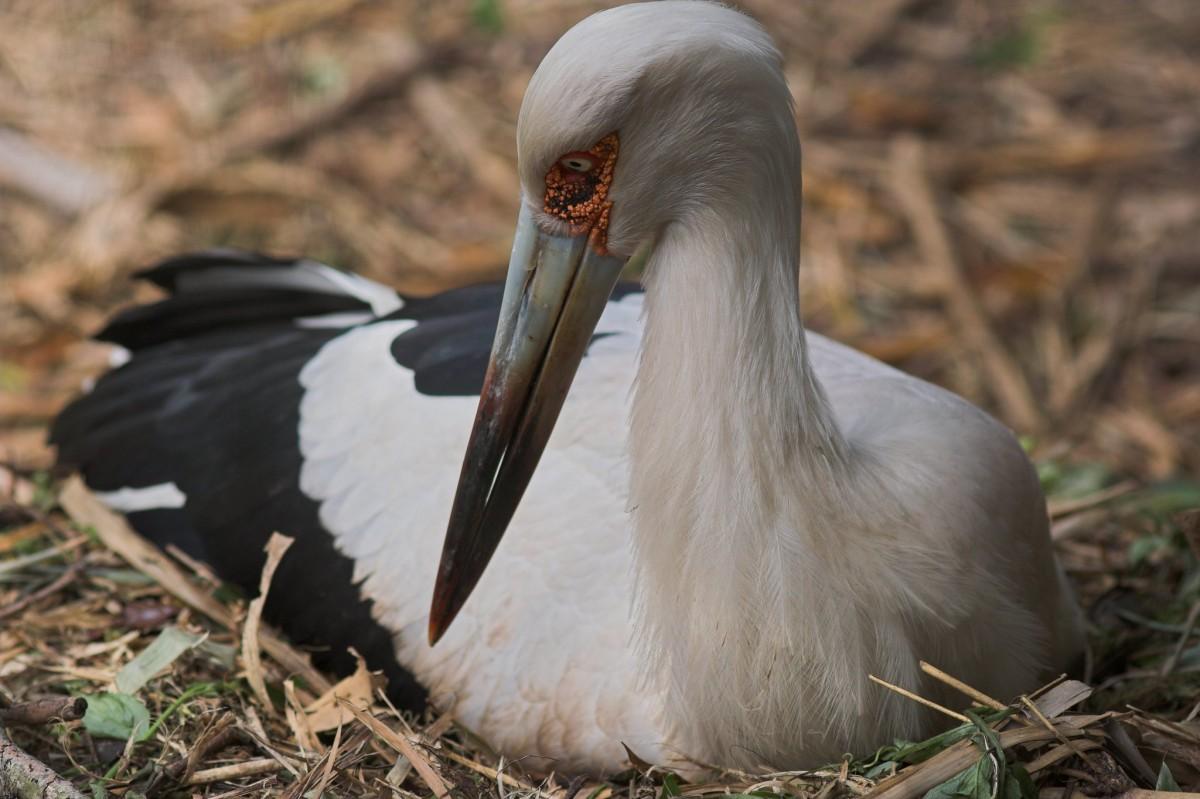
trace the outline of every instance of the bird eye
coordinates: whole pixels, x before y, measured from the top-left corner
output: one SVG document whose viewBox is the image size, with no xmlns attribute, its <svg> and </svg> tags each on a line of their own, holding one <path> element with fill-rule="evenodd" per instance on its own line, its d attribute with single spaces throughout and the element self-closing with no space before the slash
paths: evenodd
<svg viewBox="0 0 1200 799">
<path fill-rule="evenodd" d="M 560 164 L 566 168 L 575 172 L 584 173 L 590 172 L 594 166 L 594 162 L 591 158 L 573 155 L 561 159 Z"/>
</svg>

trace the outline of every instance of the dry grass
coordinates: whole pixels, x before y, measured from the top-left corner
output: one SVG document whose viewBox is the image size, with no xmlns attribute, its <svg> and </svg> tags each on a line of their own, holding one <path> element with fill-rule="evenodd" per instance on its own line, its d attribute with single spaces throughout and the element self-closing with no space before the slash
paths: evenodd
<svg viewBox="0 0 1200 799">
<path fill-rule="evenodd" d="M 105 361 L 104 349 L 83 340 L 114 308 L 144 295 L 124 278 L 132 269 L 178 249 L 224 243 L 312 254 L 418 293 L 494 275 L 504 262 L 515 208 L 514 121 L 523 87 L 539 57 L 562 30 L 599 4 L 573 1 L 261 0 L 64 3 L 12 0 L 0 6 L 0 457 L 0 705 L 99 693 L 168 626 L 209 636 L 136 693 L 157 729 L 135 746 L 87 733 L 80 720 L 8 727 L 13 740 L 77 782 L 120 795 L 429 795 L 440 778 L 458 795 L 591 795 L 591 787 L 533 783 L 435 719 L 400 719 L 377 701 L 360 716 L 345 710 L 341 732 L 314 732 L 304 711 L 329 678 L 297 670 L 295 649 L 260 632 L 266 704 L 249 685 L 243 659 L 244 607 L 187 564 L 153 581 L 58 511 L 44 424 Z M 1077 714 L 1120 713 L 1119 727 L 1088 723 L 1076 738 L 1101 748 L 1077 753 L 1058 739 L 1007 748 L 1002 774 L 1066 753 L 1032 775 L 1044 791 L 1075 786 L 1096 794 L 1153 786 L 1130 751 L 1140 749 L 1155 775 L 1164 750 L 1179 784 L 1197 786 L 1200 569 L 1177 513 L 1200 504 L 1200 194 L 1200 7 L 1190 0 L 1118 3 L 917 0 L 835 3 L 746 0 L 743 6 L 769 26 L 784 50 L 807 150 L 803 289 L 809 325 L 978 401 L 1027 435 L 1052 497 L 1056 541 L 1094 622 L 1093 695 Z M 869 793 L 881 773 L 860 758 L 819 775 L 729 775 L 707 792 L 773 790 L 820 796 Z M 673 781 L 653 772 L 612 784 L 613 796 L 671 794 Z M 978 743 L 946 748 L 987 760 L 990 735 L 971 722 Z M 920 756 L 903 750 L 882 752 L 882 763 Z M 1013 718 L 999 736 L 1037 728 Z"/>
</svg>

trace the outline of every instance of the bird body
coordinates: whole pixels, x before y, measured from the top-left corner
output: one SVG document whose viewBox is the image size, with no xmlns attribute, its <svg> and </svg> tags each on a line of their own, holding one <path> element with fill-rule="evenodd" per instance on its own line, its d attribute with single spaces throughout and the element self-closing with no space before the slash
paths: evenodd
<svg viewBox="0 0 1200 799">
<path fill-rule="evenodd" d="M 524 204 L 508 283 L 411 301 L 321 265 L 220 252 L 172 261 L 149 274 L 174 296 L 119 318 L 106 333 L 134 355 L 62 416 L 53 435 L 62 455 L 145 534 L 207 558 L 232 580 L 254 585 L 261 541 L 275 528 L 299 538 L 277 575 L 268 610 L 301 637 L 364 650 L 414 706 L 429 698 L 506 755 L 547 757 L 545 768 L 611 773 L 626 762 L 622 743 L 654 763 L 809 767 L 937 728 L 931 713 L 869 683 L 868 674 L 938 697 L 917 666 L 923 658 L 996 697 L 1009 698 L 1066 666 L 1082 646 L 1077 611 L 1054 561 L 1037 476 L 1012 434 L 989 416 L 951 394 L 802 328 L 797 293 L 799 147 L 778 55 L 766 34 L 746 16 L 714 4 L 668 2 L 623 7 L 592 16 L 559 40 L 530 83 L 517 135 Z M 577 302 L 592 278 L 641 248 L 649 249 L 644 292 L 608 283 Z M 541 317 L 553 331 L 525 390 L 526 329 Z M 578 368 L 562 407 L 533 412 L 575 368 L 561 352 L 577 351 Z M 581 307 L 597 314 L 570 339 L 562 331 Z M 568 296 L 558 315 L 537 311 L 558 290 Z M 574 258 L 579 276 L 562 281 L 551 269 Z M 540 457 L 526 489 L 518 476 Z M 583 200 L 559 207 L 560 189 Z"/>
</svg>

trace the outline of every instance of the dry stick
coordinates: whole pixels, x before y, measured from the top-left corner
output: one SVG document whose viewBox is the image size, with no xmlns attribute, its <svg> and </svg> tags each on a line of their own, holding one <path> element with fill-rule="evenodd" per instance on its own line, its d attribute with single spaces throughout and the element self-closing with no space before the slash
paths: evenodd
<svg viewBox="0 0 1200 799">
<path fill-rule="evenodd" d="M 407 99 L 414 112 L 432 134 L 429 141 L 469 169 L 473 182 L 489 193 L 500 206 L 511 205 L 516 194 L 514 188 L 520 185 L 519 177 L 508 161 L 490 152 L 467 111 L 460 107 L 439 82 L 425 76 L 412 80 Z"/>
<path fill-rule="evenodd" d="M 186 782 L 197 769 L 201 761 L 235 743 L 247 739 L 246 733 L 234 725 L 232 716 L 225 716 L 212 728 L 205 732 L 186 755 L 173 762 L 165 769 L 167 776 L 178 781 Z"/>
<path fill-rule="evenodd" d="M 1184 623 L 1184 628 L 1176 645 L 1170 655 L 1164 662 L 1160 671 L 1161 677 L 1167 677 L 1172 673 L 1178 664 L 1200 616 L 1200 601 L 1196 601 L 1191 607 Z"/>
<path fill-rule="evenodd" d="M 108 175 L 49 150 L 10 129 L 0 128 L 0 185 L 13 187 L 61 214 L 73 216 L 100 202 L 116 189 L 117 182 Z"/>
<path fill-rule="evenodd" d="M 927 674 L 957 690 L 981 705 L 996 710 L 1006 710 L 1007 706 L 982 692 L 972 687 L 923 660 L 918 662 L 922 671 Z"/>
<path fill-rule="evenodd" d="M 971 723 L 971 719 L 964 715 L 936 703 L 905 689 L 883 680 L 873 675 L 867 675 L 870 680 L 898 694 L 918 703 L 934 709 L 963 723 Z"/>
<path fill-rule="evenodd" d="M 1115 193 L 1111 179 L 1102 178 L 1101 183 L 1088 194 L 1081 210 L 1081 223 L 1065 250 L 1065 260 L 1069 268 L 1058 290 L 1043 302 L 1048 335 L 1053 335 L 1064 351 L 1070 350 L 1071 310 L 1071 299 L 1078 296 L 1091 273 L 1096 254 L 1109 230 L 1107 224 L 1115 205 Z M 1061 418 L 1079 390 L 1082 372 L 1079 359 L 1075 357 L 1066 365 L 1046 363 L 1046 373 L 1056 376 L 1048 387 L 1046 401 L 1052 413 Z"/>
<path fill-rule="evenodd" d="M 1085 740 L 1060 745 L 1051 749 L 1042 755 L 1025 765 L 1026 771 L 1032 775 L 1069 757 L 1088 751 L 1092 751 L 1102 748 L 1102 744 L 1096 741 Z"/>
<path fill-rule="evenodd" d="M 950 183 L 968 182 L 975 183 L 1022 175 L 1043 175 L 1048 172 L 1061 174 L 1075 172 L 1087 174 L 1099 167 L 1129 170 L 1170 156 L 1188 146 L 1188 141 L 1181 137 L 1174 140 L 1163 136 L 1161 131 L 1142 128 L 1126 128 L 1112 131 L 1088 131 L 1050 137 L 1032 141 L 998 145 L 985 149 L 975 148 L 944 153 L 936 159 L 935 167 Z"/>
<path fill-rule="evenodd" d="M 343 726 L 339 725 L 336 729 L 333 742 L 326 756 L 326 762 L 324 766 L 320 780 L 313 793 L 314 796 L 318 797 L 323 796 L 325 789 L 332 777 L 335 764 L 340 748 Z"/>
<path fill-rule="evenodd" d="M 87 537 L 82 535 L 51 546 L 43 550 L 17 558 L 6 560 L 0 564 L 0 575 L 20 571 L 31 565 L 53 558 L 84 545 L 88 541 Z"/>
<path fill-rule="evenodd" d="M 452 751 L 445 749 L 439 750 L 439 756 L 457 763 L 474 771 L 492 780 L 501 782 L 508 787 L 534 795 L 541 796 L 542 792 L 535 787 L 497 770 Z"/>
<path fill-rule="evenodd" d="M 959 773 L 977 761 L 980 755 L 978 747 L 970 741 L 960 741 L 917 766 L 911 767 L 884 781 L 865 795 L 866 799 L 914 799 Z M 1016 728 L 999 733 L 1000 748 L 1007 750 L 1014 746 L 1056 740 L 1054 734 L 1038 726 Z M 1069 730 L 1075 737 L 1084 735 L 1083 730 Z"/>
<path fill-rule="evenodd" d="M 0 796 L 13 799 L 85 799 L 84 795 L 44 764 L 26 753 L 10 740 L 0 727 Z"/>
<path fill-rule="evenodd" d="M 924 147 L 918 139 L 902 137 L 893 144 L 890 175 L 890 188 L 908 220 L 924 258 L 939 275 L 945 288 L 948 309 L 972 349 L 977 351 L 991 380 L 993 389 L 1009 420 L 1018 428 L 1031 431 L 1041 429 L 1044 421 L 1025 375 L 1004 347 L 966 277 L 952 247 L 948 233 L 940 217 L 925 162 Z"/>
<path fill-rule="evenodd" d="M 1034 716 L 1043 727 L 1054 734 L 1060 741 L 1062 745 L 1072 748 L 1078 757 L 1094 770 L 1095 766 L 1094 762 L 1086 756 L 1083 751 L 1075 746 L 1042 712 L 1028 696 L 1022 695 L 1020 700 L 1030 714 Z"/>
<path fill-rule="evenodd" d="M 82 697 L 49 697 L 13 705 L 12 707 L 0 709 L 0 722 L 7 725 L 38 726 L 55 720 L 72 721 L 82 718 L 87 708 L 87 700 Z"/>
<path fill-rule="evenodd" d="M 1126 480 L 1083 497 L 1048 502 L 1048 513 L 1052 520 L 1057 520 L 1063 517 L 1091 509 L 1120 497 L 1138 488 L 1138 484 L 1130 480 Z"/>
<path fill-rule="evenodd" d="M 5 607 L 0 609 L 0 619 L 6 618 L 22 611 L 33 604 L 60 591 L 75 579 L 82 569 L 82 563 L 78 562 L 71 565 L 58 577 L 46 586 L 23 597 Z"/>
<path fill-rule="evenodd" d="M 408 759 L 427 786 L 440 799 L 445 799 L 451 795 L 445 782 L 433 767 L 429 760 L 413 743 L 384 724 L 369 713 L 338 697 L 337 701 L 346 708 L 373 733 L 400 754 Z"/>
<path fill-rule="evenodd" d="M 88 490 L 79 477 L 75 476 L 68 480 L 60 496 L 60 504 L 78 524 L 92 527 L 105 545 L 140 571 L 153 579 L 173 596 L 227 629 L 234 629 L 236 625 L 231 612 L 208 594 L 197 589 L 183 572 L 159 549 L 133 531 L 125 520 L 105 506 Z M 259 634 L 259 643 L 266 652 L 286 670 L 299 676 L 315 691 L 322 693 L 332 688 L 332 683 L 313 667 L 306 657 L 272 632 L 263 629 Z"/>
<path fill-rule="evenodd" d="M 1106 333 L 1092 338 L 1081 347 L 1071 370 L 1075 380 L 1072 393 L 1064 400 L 1064 413 L 1079 416 L 1079 411 L 1095 399 L 1097 386 L 1106 375 L 1111 375 L 1137 343 L 1147 334 L 1146 311 L 1152 303 L 1159 278 L 1165 265 L 1165 260 L 1162 256 L 1153 258 L 1131 271 L 1130 280 L 1121 300 L 1101 324 Z"/>
<path fill-rule="evenodd" d="M 191 786 L 217 782 L 230 781 L 252 776 L 257 776 L 277 772 L 282 768 L 282 764 L 272 758 L 260 758 L 235 764 L 196 771 L 187 780 L 184 784 Z"/>
</svg>

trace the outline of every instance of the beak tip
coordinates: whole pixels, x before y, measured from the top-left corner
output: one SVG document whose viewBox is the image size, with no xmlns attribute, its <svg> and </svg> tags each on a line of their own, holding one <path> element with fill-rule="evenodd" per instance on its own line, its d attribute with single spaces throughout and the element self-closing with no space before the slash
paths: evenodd
<svg viewBox="0 0 1200 799">
<path fill-rule="evenodd" d="M 429 621 L 428 630 L 428 643 L 431 648 L 436 645 L 445 631 L 443 626 L 438 623 L 432 616 Z"/>
<path fill-rule="evenodd" d="M 456 614 L 450 611 L 441 580 L 439 579 L 434 592 L 434 598 L 430 612 L 427 631 L 428 642 L 431 647 L 436 645 L 445 633 Z"/>
</svg>

